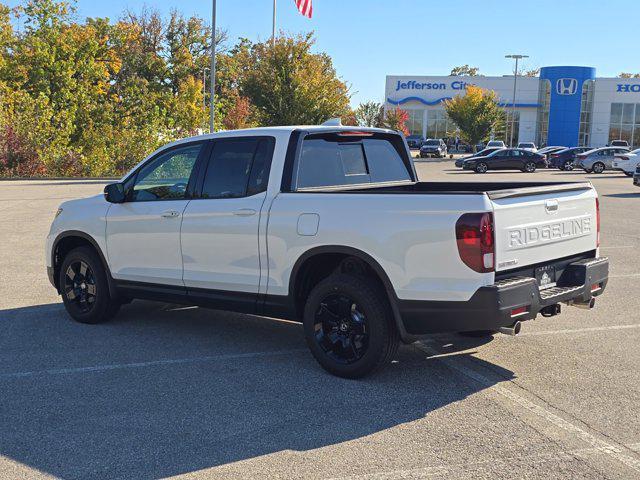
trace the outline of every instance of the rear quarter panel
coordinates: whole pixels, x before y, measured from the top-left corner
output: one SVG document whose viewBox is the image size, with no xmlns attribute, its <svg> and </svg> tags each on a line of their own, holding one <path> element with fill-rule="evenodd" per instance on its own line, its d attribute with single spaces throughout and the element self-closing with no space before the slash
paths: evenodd
<svg viewBox="0 0 640 480">
<path fill-rule="evenodd" d="M 267 294 L 288 295 L 291 272 L 297 260 L 307 251 L 315 247 L 340 245 L 358 249 L 373 257 L 386 272 L 398 298 L 410 300 L 438 300 L 467 301 L 479 287 L 493 282 L 494 274 L 481 274 L 473 271 L 460 260 L 455 237 L 455 223 L 463 213 L 489 211 L 491 206 L 487 197 L 479 194 L 429 194 L 423 195 L 348 193 L 280 193 L 274 200 L 270 209 L 267 231 L 268 265 L 268 277 Z M 306 225 L 303 231 L 299 232 L 298 222 L 302 214 L 315 214 L 319 219 L 316 233 Z M 311 216 L 304 215 L 305 223 Z"/>
</svg>

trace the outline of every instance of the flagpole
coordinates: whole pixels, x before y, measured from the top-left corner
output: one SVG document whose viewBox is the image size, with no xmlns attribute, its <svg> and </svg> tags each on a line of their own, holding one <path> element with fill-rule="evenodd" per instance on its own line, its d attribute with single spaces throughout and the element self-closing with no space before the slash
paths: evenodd
<svg viewBox="0 0 640 480">
<path fill-rule="evenodd" d="M 210 133 L 214 133 L 215 109 L 215 87 L 216 65 L 216 60 L 215 56 L 216 52 L 216 6 L 217 0 L 213 0 L 212 9 L 212 21 L 211 44 L 211 52 L 210 67 L 211 71 L 210 90 Z"/>
<path fill-rule="evenodd" d="M 272 34 L 272 48 L 275 48 L 276 28 L 276 12 L 277 0 L 273 0 L 273 13 Z"/>
</svg>

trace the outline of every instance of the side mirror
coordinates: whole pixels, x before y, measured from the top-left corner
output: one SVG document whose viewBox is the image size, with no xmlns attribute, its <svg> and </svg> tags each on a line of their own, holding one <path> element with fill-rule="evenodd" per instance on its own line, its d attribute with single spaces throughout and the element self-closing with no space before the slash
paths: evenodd
<svg viewBox="0 0 640 480">
<path fill-rule="evenodd" d="M 107 202 L 114 203 L 124 203 L 126 198 L 124 187 L 123 183 L 113 183 L 105 186 L 104 191 L 104 195 Z"/>
</svg>

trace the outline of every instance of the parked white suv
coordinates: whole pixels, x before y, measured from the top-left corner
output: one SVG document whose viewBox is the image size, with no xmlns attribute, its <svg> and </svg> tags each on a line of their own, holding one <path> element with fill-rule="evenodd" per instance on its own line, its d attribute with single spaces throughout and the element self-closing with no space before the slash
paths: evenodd
<svg viewBox="0 0 640 480">
<path fill-rule="evenodd" d="M 516 334 L 521 321 L 559 313 L 561 303 L 591 307 L 608 282 L 608 260 L 598 256 L 599 220 L 597 195 L 590 183 L 472 183 L 418 182 L 410 154 L 402 135 L 388 130 L 346 127 L 276 127 L 224 132 L 177 141 L 154 152 L 118 182 L 105 186 L 105 194 L 61 204 L 46 241 L 47 270 L 52 284 L 62 296 L 67 312 L 80 323 L 100 323 L 115 315 L 121 305 L 138 298 L 195 305 L 302 321 L 307 344 L 320 364 L 334 374 L 352 378 L 362 376 L 393 360 L 399 341 L 412 342 L 420 335 L 437 332 L 499 331 Z"/>
<path fill-rule="evenodd" d="M 531 142 L 520 142 L 516 148 L 521 149 L 535 153 L 539 150 L 537 148 L 535 144 L 536 143 Z"/>
</svg>

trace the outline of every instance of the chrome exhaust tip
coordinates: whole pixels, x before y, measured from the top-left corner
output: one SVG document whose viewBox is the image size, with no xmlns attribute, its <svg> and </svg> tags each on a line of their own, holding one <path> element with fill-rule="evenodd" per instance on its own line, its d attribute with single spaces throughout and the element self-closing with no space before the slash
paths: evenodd
<svg viewBox="0 0 640 480">
<path fill-rule="evenodd" d="M 596 299 L 593 297 L 587 302 L 573 302 L 571 305 L 578 308 L 585 309 L 590 309 L 594 308 Z"/>
<path fill-rule="evenodd" d="M 515 336 L 519 334 L 521 330 L 521 325 L 522 325 L 520 321 L 516 321 L 512 326 L 508 327 L 499 327 L 498 331 L 503 334 L 511 336 Z"/>
</svg>

